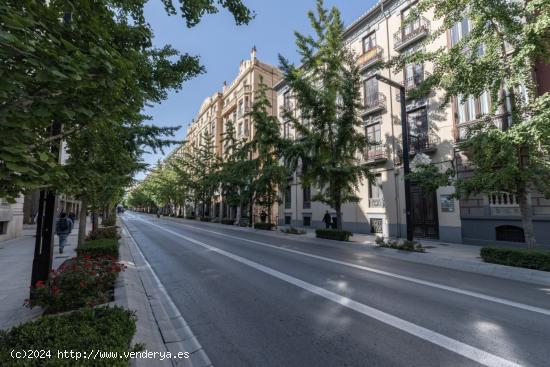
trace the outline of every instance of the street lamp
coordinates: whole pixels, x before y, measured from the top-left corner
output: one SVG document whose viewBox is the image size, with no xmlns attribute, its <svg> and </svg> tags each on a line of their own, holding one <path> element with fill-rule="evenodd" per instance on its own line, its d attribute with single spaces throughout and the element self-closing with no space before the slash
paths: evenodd
<svg viewBox="0 0 550 367">
<path fill-rule="evenodd" d="M 406 239 L 412 242 L 413 238 L 411 203 L 411 199 L 410 180 L 408 176 L 410 172 L 409 153 L 409 142 L 407 116 L 405 98 L 405 86 L 394 81 L 379 74 L 376 74 L 375 77 L 377 80 L 399 89 L 400 93 L 401 115 L 402 136 L 403 152 L 404 179 L 405 197 L 406 225 Z"/>
</svg>

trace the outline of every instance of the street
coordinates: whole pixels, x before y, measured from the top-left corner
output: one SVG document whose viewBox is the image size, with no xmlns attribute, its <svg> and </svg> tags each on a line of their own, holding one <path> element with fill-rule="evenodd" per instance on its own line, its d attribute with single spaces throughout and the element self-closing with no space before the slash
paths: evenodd
<svg viewBox="0 0 550 367">
<path fill-rule="evenodd" d="M 540 286 L 378 256 L 353 245 L 306 242 L 223 226 L 190 221 L 178 222 L 136 213 L 125 213 L 120 217 L 215 366 L 518 366 L 548 366 L 550 359 L 550 290 Z"/>
</svg>

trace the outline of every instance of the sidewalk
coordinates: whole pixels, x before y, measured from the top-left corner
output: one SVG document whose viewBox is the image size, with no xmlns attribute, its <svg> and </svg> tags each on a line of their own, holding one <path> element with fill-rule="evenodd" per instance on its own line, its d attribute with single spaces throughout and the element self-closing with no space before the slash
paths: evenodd
<svg viewBox="0 0 550 367">
<path fill-rule="evenodd" d="M 24 225 L 23 232 L 23 236 L 0 243 L 0 329 L 7 329 L 38 316 L 42 313 L 42 309 L 38 307 L 31 309 L 24 306 L 24 302 L 29 296 L 29 290 L 31 278 L 35 241 L 36 225 Z M 72 257 L 76 256 L 75 248 L 76 248 L 78 232 L 78 222 L 68 239 L 68 244 L 64 249 L 64 253 L 59 255 L 58 237 L 55 236 L 53 260 L 52 266 L 55 270 L 66 260 Z"/>
<path fill-rule="evenodd" d="M 305 229 L 306 233 L 301 235 L 287 234 L 280 231 L 289 227 L 281 226 L 275 231 L 258 230 L 248 227 L 243 227 L 224 225 L 218 223 L 202 222 L 180 218 L 168 217 L 161 218 L 188 224 L 204 226 L 212 228 L 222 228 L 245 232 L 258 232 L 264 235 L 285 238 L 291 237 L 294 241 L 336 246 L 356 246 L 370 252 L 374 252 L 378 255 L 408 261 L 486 275 L 542 285 L 550 286 L 550 272 L 541 271 L 495 264 L 485 263 L 479 255 L 482 246 L 459 244 L 428 240 L 418 240 L 426 249 L 425 253 L 402 251 L 389 248 L 380 248 L 374 241 L 377 236 L 358 233 L 354 233 L 349 242 L 343 242 L 316 238 L 314 229 Z"/>
</svg>

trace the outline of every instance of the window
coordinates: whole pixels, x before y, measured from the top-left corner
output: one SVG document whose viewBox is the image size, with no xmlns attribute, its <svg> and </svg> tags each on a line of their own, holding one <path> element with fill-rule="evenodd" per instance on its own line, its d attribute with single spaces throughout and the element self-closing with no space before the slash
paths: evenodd
<svg viewBox="0 0 550 367">
<path fill-rule="evenodd" d="M 369 182 L 369 198 L 372 199 L 378 199 L 383 198 L 383 197 L 381 174 L 376 174 L 374 182 Z"/>
<path fill-rule="evenodd" d="M 290 108 L 290 91 L 288 91 L 283 94 L 283 106 L 286 108 Z"/>
<path fill-rule="evenodd" d="M 285 139 L 289 139 L 290 137 L 290 122 L 285 122 L 283 126 L 283 136 Z"/>
<path fill-rule="evenodd" d="M 423 64 L 411 64 L 406 65 L 404 69 L 405 87 L 409 89 L 414 88 L 421 84 L 424 78 L 424 69 Z"/>
<path fill-rule="evenodd" d="M 469 96 L 465 99 L 461 96 L 457 96 L 456 112 L 457 120 L 458 124 L 465 123 L 471 121 L 476 120 L 489 113 L 490 107 L 490 98 L 488 92 L 484 92 L 478 97 Z"/>
<path fill-rule="evenodd" d="M 402 32 L 403 38 L 405 38 L 409 35 L 421 27 L 419 26 L 421 25 L 419 21 L 413 21 L 402 28 Z M 401 16 L 402 22 L 411 14 L 411 10 L 414 8 L 412 6 L 405 9 L 401 12 Z"/>
<path fill-rule="evenodd" d="M 304 215 L 303 218 L 303 226 L 306 227 L 307 227 L 311 226 L 311 216 L 309 215 Z"/>
<path fill-rule="evenodd" d="M 375 77 L 365 80 L 364 84 L 364 88 L 365 106 L 367 108 L 374 107 L 378 102 L 378 81 Z"/>
<path fill-rule="evenodd" d="M 464 37 L 470 33 L 471 27 L 470 21 L 466 18 L 464 18 L 459 22 L 452 26 L 450 30 L 451 46 L 453 46 L 457 44 Z"/>
<path fill-rule="evenodd" d="M 427 111 L 425 107 L 409 113 L 408 112 L 407 119 L 409 127 L 409 134 L 413 136 L 425 136 L 428 132 L 428 128 Z"/>
<path fill-rule="evenodd" d="M 383 233 L 383 220 L 380 218 L 371 218 L 370 221 L 371 233 L 374 233 L 379 234 Z"/>
<path fill-rule="evenodd" d="M 369 149 L 376 149 L 375 146 L 376 148 L 380 142 L 381 144 L 381 126 L 380 121 L 378 121 L 373 124 L 369 125 L 365 127 L 366 131 L 366 135 L 369 143 L 370 144 Z"/>
<path fill-rule="evenodd" d="M 303 187 L 303 208 L 306 209 L 310 209 L 311 207 L 311 188 L 310 186 L 307 186 Z"/>
<path fill-rule="evenodd" d="M 292 199 L 291 190 L 291 186 L 287 186 L 285 189 L 284 196 L 285 209 L 290 209 L 292 206 Z"/>
<path fill-rule="evenodd" d="M 372 33 L 363 38 L 362 43 L 363 53 L 364 53 L 376 47 L 376 34 L 377 33 L 373 32 Z"/>
<path fill-rule="evenodd" d="M 7 232 L 8 222 L 6 221 L 0 221 L 0 235 L 6 234 Z"/>
</svg>

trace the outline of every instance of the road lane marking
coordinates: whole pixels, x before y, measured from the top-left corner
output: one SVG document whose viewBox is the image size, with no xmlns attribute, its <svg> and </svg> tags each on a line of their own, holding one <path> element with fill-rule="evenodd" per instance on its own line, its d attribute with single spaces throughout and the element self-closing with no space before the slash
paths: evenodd
<svg viewBox="0 0 550 367">
<path fill-rule="evenodd" d="M 493 367 L 521 367 L 521 365 L 444 335 L 384 312 L 328 290 L 265 266 L 229 252 L 207 244 L 203 242 L 181 234 L 156 224 L 144 220 L 138 217 L 133 217 L 139 220 L 159 228 L 178 237 L 246 265 L 271 276 L 286 282 L 324 298 L 369 317 L 436 345 L 457 354 L 486 366 Z"/>
<path fill-rule="evenodd" d="M 177 223 L 183 226 L 210 233 L 259 245 L 308 257 L 362 270 L 397 279 L 408 281 L 414 283 L 455 293 L 472 297 L 532 312 L 542 314 L 546 316 L 550 316 L 550 310 L 513 301 L 508 300 L 458 288 L 406 276 L 356 264 L 329 258 L 300 251 L 269 244 L 264 242 L 252 240 L 215 231 L 201 228 L 181 223 Z M 136 218 L 143 221 L 140 217 L 134 217 Z"/>
</svg>

